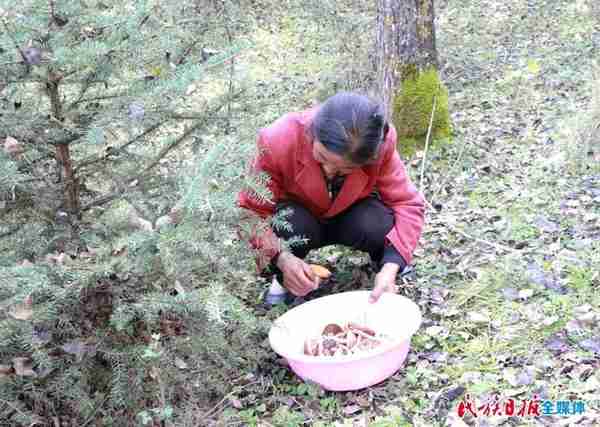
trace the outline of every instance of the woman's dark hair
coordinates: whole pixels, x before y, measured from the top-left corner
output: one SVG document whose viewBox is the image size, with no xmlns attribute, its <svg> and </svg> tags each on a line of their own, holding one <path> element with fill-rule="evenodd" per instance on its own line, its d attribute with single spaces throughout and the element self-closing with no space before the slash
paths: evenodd
<svg viewBox="0 0 600 427">
<path fill-rule="evenodd" d="M 384 118 L 384 110 L 381 104 L 366 96 L 350 92 L 341 92 L 327 99 L 317 112 L 313 120 L 311 130 L 313 136 L 324 145 L 326 149 L 343 157 L 354 164 L 361 165 L 374 160 L 389 128 Z"/>
</svg>

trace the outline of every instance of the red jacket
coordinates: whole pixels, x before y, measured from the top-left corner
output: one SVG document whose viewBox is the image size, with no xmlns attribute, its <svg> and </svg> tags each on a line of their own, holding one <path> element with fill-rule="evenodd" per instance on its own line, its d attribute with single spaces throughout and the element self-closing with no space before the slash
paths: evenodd
<svg viewBox="0 0 600 427">
<path fill-rule="evenodd" d="M 261 201 L 248 190 L 241 191 L 238 198 L 239 206 L 250 210 L 265 218 L 274 214 L 276 203 L 282 200 L 294 200 L 307 208 L 318 218 L 327 218 L 337 215 L 357 201 L 370 195 L 376 189 L 384 204 L 393 209 L 395 216 L 395 224 L 386 237 L 388 243 L 393 244 L 405 261 L 410 264 L 413 252 L 421 235 L 424 221 L 424 200 L 410 180 L 396 149 L 396 130 L 391 126 L 376 162 L 355 170 L 346 177 L 342 189 L 333 202 L 330 200 L 325 181 L 318 162 L 313 157 L 309 126 L 318 107 L 303 112 L 286 114 L 268 127 L 260 130 L 257 142 L 259 153 L 253 164 L 254 171 L 265 171 L 270 177 L 268 186 L 273 196 L 271 201 Z M 264 237 L 251 239 L 254 248 L 268 252 L 267 259 L 276 253 L 276 249 L 267 247 Z"/>
</svg>

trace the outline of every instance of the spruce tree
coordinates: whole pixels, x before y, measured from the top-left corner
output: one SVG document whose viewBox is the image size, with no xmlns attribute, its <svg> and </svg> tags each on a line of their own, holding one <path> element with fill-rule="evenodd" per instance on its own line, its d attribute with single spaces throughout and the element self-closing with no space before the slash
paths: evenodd
<svg viewBox="0 0 600 427">
<path fill-rule="evenodd" d="M 64 415 L 71 425 L 86 425 L 93 420 L 102 420 L 102 425 L 148 425 L 153 421 L 200 424 L 194 417 L 197 400 L 228 389 L 232 376 L 256 364 L 263 354 L 251 345 L 267 328 L 243 306 L 244 285 L 250 282 L 252 255 L 237 237 L 239 219 L 235 201 L 240 186 L 250 184 L 261 190 L 261 179 L 248 183 L 243 172 L 252 144 L 240 144 L 237 139 L 254 135 L 231 134 L 233 114 L 247 107 L 240 82 L 235 79 L 235 56 L 248 47 L 242 34 L 253 18 L 239 1 L 197 1 L 164 2 L 147 0 L 101 1 L 0 0 L 0 281 L 0 420 L 1 425 L 53 424 Z"/>
</svg>

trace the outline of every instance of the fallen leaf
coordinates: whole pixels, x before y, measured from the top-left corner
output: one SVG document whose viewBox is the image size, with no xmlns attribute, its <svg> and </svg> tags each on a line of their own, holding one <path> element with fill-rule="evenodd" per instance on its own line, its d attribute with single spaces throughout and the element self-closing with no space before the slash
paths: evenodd
<svg viewBox="0 0 600 427">
<path fill-rule="evenodd" d="M 525 370 L 519 373 L 516 377 L 517 386 L 524 385 L 528 385 L 532 383 L 534 379 L 534 375 L 533 370 L 529 369 L 530 370 Z"/>
<path fill-rule="evenodd" d="M 541 216 L 537 217 L 535 221 L 535 225 L 542 231 L 550 233 L 554 233 L 559 231 L 560 229 L 559 225 L 553 222 L 548 220 Z"/>
<path fill-rule="evenodd" d="M 62 265 L 69 259 L 64 252 L 62 252 L 58 254 L 47 254 L 45 258 L 47 262 L 51 264 Z"/>
<path fill-rule="evenodd" d="M 590 326 L 596 324 L 596 320 L 597 316 L 595 312 L 589 312 L 576 317 L 576 320 L 583 325 Z"/>
<path fill-rule="evenodd" d="M 32 302 L 32 298 L 31 294 L 24 299 L 23 303 L 13 306 L 9 312 L 9 315 L 15 319 L 20 320 L 29 320 L 33 315 Z"/>
<path fill-rule="evenodd" d="M 364 408 L 366 408 L 370 406 L 368 399 L 362 396 L 358 396 L 354 399 L 357 404 Z"/>
<path fill-rule="evenodd" d="M 153 365 L 150 369 L 149 374 L 151 378 L 155 380 L 160 377 L 160 372 L 158 367 L 154 366 Z"/>
<path fill-rule="evenodd" d="M 528 389 L 525 387 L 522 387 L 518 388 L 512 388 L 504 389 L 501 394 L 505 397 L 514 397 L 522 394 Z"/>
<path fill-rule="evenodd" d="M 347 405 L 349 406 L 345 406 L 343 409 L 344 414 L 348 416 L 356 413 L 362 410 L 361 406 L 357 405 Z"/>
<path fill-rule="evenodd" d="M 578 343 L 580 347 L 588 351 L 594 352 L 595 353 L 600 354 L 600 338 L 595 338 L 591 339 L 587 339 L 583 340 Z"/>
<path fill-rule="evenodd" d="M 461 311 L 458 309 L 453 307 L 442 311 L 442 315 L 445 317 L 450 317 L 455 316 L 461 314 Z"/>
<path fill-rule="evenodd" d="M 527 64 L 527 68 L 530 73 L 534 75 L 538 74 L 540 70 L 540 66 L 538 62 L 534 60 L 530 59 Z"/>
<path fill-rule="evenodd" d="M 175 358 L 174 363 L 176 367 L 183 370 L 188 368 L 188 364 L 180 358 Z"/>
<path fill-rule="evenodd" d="M 23 144 L 18 141 L 14 138 L 10 136 L 7 136 L 3 145 L 4 152 L 14 158 L 20 156 L 24 151 Z"/>
<path fill-rule="evenodd" d="M 82 359 L 84 354 L 89 351 L 91 347 L 78 340 L 76 340 L 65 343 L 61 348 L 67 353 L 76 355 L 78 360 Z"/>
<path fill-rule="evenodd" d="M 528 265 L 526 272 L 527 273 L 527 277 L 530 282 L 543 287 L 547 289 L 550 289 L 560 294 L 567 294 L 567 289 L 563 286 L 550 274 L 545 273 L 539 266 L 534 263 Z"/>
<path fill-rule="evenodd" d="M 432 362 L 442 362 L 440 363 L 446 362 L 448 357 L 448 353 L 446 352 L 430 352 L 432 353 L 427 353 L 420 355 L 423 357 L 428 360 Z"/>
<path fill-rule="evenodd" d="M 127 245 L 124 245 L 113 249 L 112 254 L 114 256 L 125 256 L 127 253 Z"/>
<path fill-rule="evenodd" d="M 38 345 L 43 345 L 49 342 L 51 338 L 51 336 L 50 332 L 42 329 L 36 328 L 34 326 L 34 329 L 32 333 L 32 340 L 33 344 Z"/>
<path fill-rule="evenodd" d="M 547 349 L 555 353 L 563 353 L 569 350 L 569 346 L 566 339 L 563 334 L 559 333 L 552 336 L 547 340 L 546 339 L 545 345 Z"/>
<path fill-rule="evenodd" d="M 504 298 L 510 301 L 517 300 L 519 297 L 519 293 L 516 289 L 512 288 L 503 288 L 502 291 Z"/>
<path fill-rule="evenodd" d="M 559 320 L 558 316 L 554 316 L 546 316 L 542 322 L 545 326 L 549 326 L 555 323 Z"/>
<path fill-rule="evenodd" d="M 134 228 L 144 231 L 153 231 L 153 227 L 151 222 L 140 217 L 134 212 L 129 213 L 128 221 L 129 225 Z"/>
<path fill-rule="evenodd" d="M 489 316 L 483 313 L 477 312 L 469 312 L 467 317 L 469 321 L 476 323 L 488 323 L 490 320 Z"/>
<path fill-rule="evenodd" d="M 156 221 L 156 229 L 159 230 L 165 228 L 174 224 L 171 218 L 171 216 L 167 215 L 166 215 L 159 217 Z"/>
<path fill-rule="evenodd" d="M 194 93 L 196 90 L 197 89 L 195 84 L 190 84 L 187 88 L 185 94 L 187 96 L 188 96 Z"/>
<path fill-rule="evenodd" d="M 520 299 L 526 300 L 532 296 L 533 296 L 534 292 L 534 290 L 532 289 L 522 289 L 524 290 L 520 290 L 518 294 Z"/>
<path fill-rule="evenodd" d="M 565 326 L 566 329 L 572 332 L 577 332 L 582 330 L 585 329 L 584 325 L 580 322 L 579 321 L 574 319 L 567 322 Z"/>
<path fill-rule="evenodd" d="M 13 367 L 9 365 L 0 365 L 0 379 L 7 377 L 13 373 Z"/>
<path fill-rule="evenodd" d="M 144 117 L 145 113 L 145 109 L 143 104 L 139 102 L 132 102 L 128 107 L 128 115 L 130 119 L 135 120 L 142 120 Z"/>
<path fill-rule="evenodd" d="M 578 391 L 582 392 L 595 391 L 600 390 L 600 381 L 595 375 L 591 375 L 585 382 Z"/>
<path fill-rule="evenodd" d="M 185 289 L 178 280 L 175 280 L 174 287 L 174 288 L 177 292 L 180 295 L 184 295 L 186 294 L 186 290 Z"/>
<path fill-rule="evenodd" d="M 242 403 L 239 399 L 235 398 L 231 398 L 229 399 L 232 406 L 237 409 L 241 409 L 243 408 L 243 404 Z"/>
<path fill-rule="evenodd" d="M 591 311 L 592 310 L 592 306 L 589 304 L 583 304 L 585 305 L 578 306 L 573 309 L 575 315 L 582 315 L 587 313 Z"/>
<path fill-rule="evenodd" d="M 13 365 L 16 375 L 21 376 L 35 376 L 36 374 L 32 367 L 32 363 L 30 358 L 24 357 L 17 357 L 13 359 Z"/>
<path fill-rule="evenodd" d="M 523 310 L 523 313 L 527 318 L 530 322 L 536 323 L 541 322 L 544 317 L 543 311 L 542 310 L 538 305 L 534 303 L 529 303 L 531 304 L 526 305 Z"/>
<path fill-rule="evenodd" d="M 473 383 L 478 382 L 481 380 L 481 376 L 482 376 L 481 372 L 473 371 L 466 371 L 468 372 L 464 372 L 460 379 L 461 384 L 462 383 L 467 383 L 471 382 Z"/>
</svg>

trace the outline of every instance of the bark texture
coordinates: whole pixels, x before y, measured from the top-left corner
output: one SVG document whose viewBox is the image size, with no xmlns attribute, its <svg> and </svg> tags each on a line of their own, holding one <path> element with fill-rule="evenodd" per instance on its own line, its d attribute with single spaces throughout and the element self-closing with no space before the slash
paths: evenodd
<svg viewBox="0 0 600 427">
<path fill-rule="evenodd" d="M 418 73 L 431 67 L 438 68 L 437 50 L 435 45 L 434 8 L 434 0 L 377 0 L 377 36 L 376 43 L 378 79 L 379 85 L 378 90 L 389 112 L 391 107 L 392 95 L 403 80 L 410 77 L 414 78 Z"/>
<path fill-rule="evenodd" d="M 376 52 L 377 52 L 378 92 L 386 108 L 388 120 L 395 125 L 398 135 L 398 149 L 403 155 L 410 156 L 425 143 L 428 126 L 433 110 L 432 133 L 432 140 L 441 140 L 450 136 L 450 122 L 448 108 L 448 94 L 439 77 L 437 53 L 435 39 L 435 27 L 434 0 L 378 0 Z"/>
<path fill-rule="evenodd" d="M 55 156 L 59 170 L 58 176 L 62 178 L 64 173 L 64 197 L 63 204 L 68 213 L 80 219 L 81 217 L 81 211 L 79 189 L 79 181 L 76 175 L 72 162 L 70 150 L 70 145 L 67 143 L 56 144 L 56 151 Z M 63 122 L 63 107 L 59 87 L 60 89 L 61 76 L 49 71 L 46 85 L 47 93 L 49 97 L 52 111 L 53 119 L 59 122 Z"/>
</svg>

